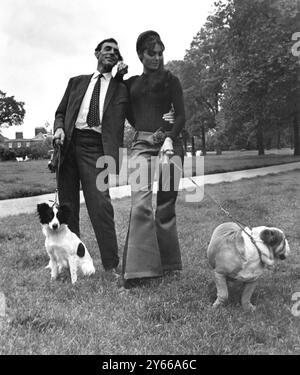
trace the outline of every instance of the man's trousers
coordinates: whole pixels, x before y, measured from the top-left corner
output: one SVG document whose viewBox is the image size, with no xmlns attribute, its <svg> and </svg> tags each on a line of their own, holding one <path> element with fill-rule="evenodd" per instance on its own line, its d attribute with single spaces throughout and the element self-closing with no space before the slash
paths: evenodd
<svg viewBox="0 0 300 375">
<path fill-rule="evenodd" d="M 69 222 L 69 228 L 80 237 L 79 220 L 80 198 L 80 181 L 82 188 L 88 212 L 96 237 L 99 248 L 103 266 L 107 270 L 115 267 L 119 264 L 118 249 L 114 220 L 114 213 L 110 197 L 108 188 L 104 191 L 99 190 L 96 183 L 97 175 L 104 170 L 96 168 L 97 159 L 104 154 L 101 134 L 91 130 L 79 130 L 75 129 L 73 133 L 72 139 L 68 147 L 67 153 L 59 170 L 58 189 L 59 202 L 62 204 L 66 203 L 71 205 L 72 213 Z"/>
</svg>

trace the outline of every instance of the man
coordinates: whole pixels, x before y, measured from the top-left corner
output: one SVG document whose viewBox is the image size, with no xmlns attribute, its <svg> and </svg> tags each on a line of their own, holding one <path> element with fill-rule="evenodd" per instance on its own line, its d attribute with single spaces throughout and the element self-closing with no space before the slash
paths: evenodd
<svg viewBox="0 0 300 375">
<path fill-rule="evenodd" d="M 105 169 L 96 168 L 97 159 L 101 156 L 107 155 L 114 158 L 118 173 L 119 147 L 122 147 L 125 117 L 128 100 L 128 95 L 126 86 L 112 77 L 112 69 L 118 62 L 122 60 L 117 43 L 113 38 L 102 40 L 95 50 L 95 55 L 98 61 L 97 70 L 94 74 L 77 76 L 70 79 L 67 88 L 55 114 L 54 133 L 54 141 L 63 145 L 61 160 L 58 176 L 58 194 L 60 203 L 71 203 L 73 213 L 69 225 L 70 229 L 79 236 L 79 210 L 80 202 L 79 198 L 80 184 L 81 183 L 86 205 L 97 240 L 104 269 L 110 273 L 114 273 L 119 262 L 117 241 L 114 222 L 114 214 L 108 189 L 97 189 L 96 182 L 97 175 Z"/>
</svg>

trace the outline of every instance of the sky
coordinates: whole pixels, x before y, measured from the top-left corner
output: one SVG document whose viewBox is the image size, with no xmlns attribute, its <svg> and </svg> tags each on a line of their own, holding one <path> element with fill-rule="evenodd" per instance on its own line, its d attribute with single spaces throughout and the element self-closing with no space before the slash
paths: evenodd
<svg viewBox="0 0 300 375">
<path fill-rule="evenodd" d="M 125 63 L 130 67 L 127 77 L 142 73 L 142 65 L 138 59 L 135 49 L 136 39 L 141 32 L 151 29 L 158 32 L 166 48 L 164 54 L 165 61 L 182 60 L 194 37 L 204 24 L 208 15 L 212 12 L 214 0 L 147 0 L 105 0 L 0 0 L 0 90 L 20 101 L 25 102 L 26 113 L 23 125 L 2 130 L 2 134 L 13 139 L 16 131 L 22 131 L 25 138 L 33 138 L 35 127 L 44 126 L 47 121 L 53 127 L 55 111 L 64 93 L 69 78 L 81 74 L 91 74 L 96 70 L 97 62 L 93 51 L 101 40 L 110 37 L 116 38 Z"/>
</svg>

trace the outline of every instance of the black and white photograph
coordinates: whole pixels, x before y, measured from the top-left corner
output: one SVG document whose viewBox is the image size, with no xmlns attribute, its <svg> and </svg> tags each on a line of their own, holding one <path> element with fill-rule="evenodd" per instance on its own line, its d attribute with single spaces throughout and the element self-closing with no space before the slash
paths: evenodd
<svg viewBox="0 0 300 375">
<path fill-rule="evenodd" d="M 127 0 L 0 0 L 0 356 L 93 356 L 98 359 L 96 370 L 122 373 L 196 371 L 202 369 L 202 358 L 210 356 L 300 356 L 300 0 Z"/>
</svg>

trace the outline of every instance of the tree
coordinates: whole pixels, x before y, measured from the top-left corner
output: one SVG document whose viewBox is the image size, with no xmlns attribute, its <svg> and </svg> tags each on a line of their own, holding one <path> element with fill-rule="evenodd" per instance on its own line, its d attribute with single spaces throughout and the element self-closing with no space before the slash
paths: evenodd
<svg viewBox="0 0 300 375">
<path fill-rule="evenodd" d="M 48 121 L 46 121 L 44 126 L 46 130 L 47 135 L 48 134 L 52 134 L 52 127 Z"/>
<path fill-rule="evenodd" d="M 50 155 L 48 151 L 52 148 L 52 144 L 51 139 L 49 139 L 50 141 L 45 140 L 44 142 L 38 142 L 34 144 L 30 147 L 30 149 L 27 154 L 30 154 L 30 157 L 34 159 L 45 158 L 49 158 Z"/>
<path fill-rule="evenodd" d="M 202 149 L 204 156 L 206 152 L 206 134 L 208 130 L 216 127 L 216 117 L 220 109 L 220 100 L 223 94 L 224 82 L 227 75 L 226 67 L 227 51 L 226 43 L 227 39 L 227 31 L 222 22 L 221 18 L 218 16 L 209 16 L 206 23 L 193 39 L 190 48 L 187 52 L 184 59 L 184 73 L 183 78 L 187 112 L 187 127 L 193 135 L 198 135 L 202 140 Z"/>
<path fill-rule="evenodd" d="M 182 60 L 170 60 L 172 61 L 168 61 L 165 65 L 165 69 L 170 70 L 180 81 L 183 84 L 185 68 L 185 62 Z"/>
<path fill-rule="evenodd" d="M 294 58 L 291 53 L 291 36 L 296 28 L 296 17 L 297 13 L 296 4 L 293 0 L 284 1 L 280 0 L 230 0 L 225 8 L 227 12 L 228 36 L 228 53 L 230 57 L 228 61 L 228 77 L 222 103 L 225 113 L 228 131 L 234 136 L 243 133 L 255 132 L 258 151 L 260 155 L 264 153 L 265 143 L 265 133 L 272 132 L 277 135 L 288 127 L 292 115 L 296 124 L 298 122 L 295 107 L 298 87 L 296 75 L 297 69 Z M 224 7 L 220 1 L 217 13 L 224 13 Z M 295 136 L 295 151 L 298 137 Z"/>
<path fill-rule="evenodd" d="M 264 149 L 276 141 L 279 148 L 283 139 L 287 139 L 292 130 L 292 141 L 295 155 L 300 155 L 300 66 L 296 58 L 291 52 L 293 43 L 292 36 L 298 29 L 300 22 L 300 0 L 220 0 L 215 2 L 215 11 L 208 18 L 204 26 L 193 39 L 183 61 L 171 61 L 166 66 L 181 79 L 184 93 L 186 112 L 186 126 L 190 133 L 201 137 L 203 150 L 205 155 L 205 136 L 209 133 L 210 141 L 219 151 L 222 144 L 232 147 L 256 147 L 260 156 L 264 153 Z"/>
<path fill-rule="evenodd" d="M 23 121 L 25 115 L 24 102 L 19 102 L 14 99 L 14 96 L 6 96 L 6 93 L 5 93 L 0 90 L 0 128 L 2 126 L 21 125 Z"/>
</svg>

